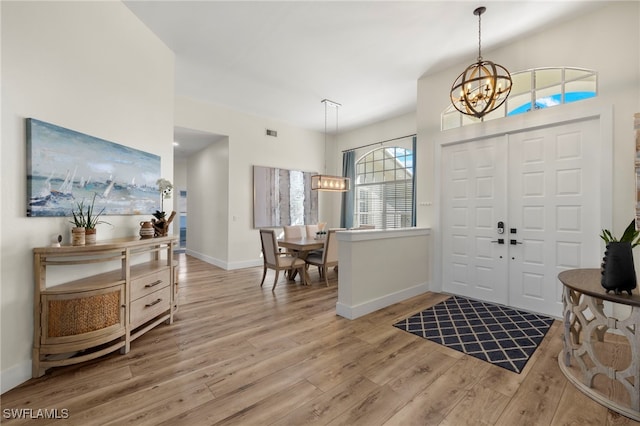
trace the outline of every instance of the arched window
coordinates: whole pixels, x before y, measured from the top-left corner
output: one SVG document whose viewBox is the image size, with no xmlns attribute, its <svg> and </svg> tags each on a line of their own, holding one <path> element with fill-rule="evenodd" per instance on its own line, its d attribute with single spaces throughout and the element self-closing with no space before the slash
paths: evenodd
<svg viewBox="0 0 640 426">
<path fill-rule="evenodd" d="M 441 129 L 445 130 L 475 123 L 523 113 L 536 109 L 541 109 L 578 101 L 597 96 L 597 73 L 591 70 L 567 67 L 559 68 L 540 68 L 519 72 L 512 74 L 512 90 L 506 102 L 500 107 L 480 119 L 462 114 L 451 105 L 441 114 Z"/>
<path fill-rule="evenodd" d="M 355 191 L 354 226 L 373 225 L 378 229 L 397 228 L 415 226 L 414 167 L 414 158 L 412 150 L 400 147 L 382 147 L 369 152 L 362 157 L 356 162 L 355 185 Z"/>
</svg>

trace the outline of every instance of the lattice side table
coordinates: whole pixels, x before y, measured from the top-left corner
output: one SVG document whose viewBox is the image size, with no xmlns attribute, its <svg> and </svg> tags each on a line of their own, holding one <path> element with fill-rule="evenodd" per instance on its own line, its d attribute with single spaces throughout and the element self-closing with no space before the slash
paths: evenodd
<svg viewBox="0 0 640 426">
<path fill-rule="evenodd" d="M 577 269 L 561 272 L 558 277 L 563 284 L 563 306 L 564 340 L 563 349 L 558 358 L 560 368 L 568 380 L 584 393 L 601 404 L 625 416 L 640 421 L 640 331 L 637 327 L 640 323 L 640 297 L 636 292 L 632 296 L 607 294 L 600 284 L 600 269 Z M 631 306 L 631 314 L 625 319 L 621 320 L 605 315 L 604 308 L 604 300 Z"/>
</svg>

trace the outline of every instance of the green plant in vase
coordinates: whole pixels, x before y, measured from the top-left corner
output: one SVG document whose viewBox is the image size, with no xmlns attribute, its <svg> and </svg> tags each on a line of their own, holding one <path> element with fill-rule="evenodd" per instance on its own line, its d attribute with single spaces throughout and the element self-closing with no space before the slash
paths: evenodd
<svg viewBox="0 0 640 426">
<path fill-rule="evenodd" d="M 85 200 L 76 203 L 76 206 L 72 210 L 72 214 L 73 220 L 69 222 L 73 224 L 79 229 L 84 228 L 84 238 L 85 244 L 95 244 L 96 240 L 96 226 L 103 223 L 108 224 L 110 223 L 99 219 L 105 211 L 105 206 L 97 213 L 95 213 L 95 205 L 96 193 L 94 193 L 91 203 L 85 206 Z M 77 233 L 82 233 L 78 229 Z M 79 246 L 83 244 L 75 244 Z"/>
<path fill-rule="evenodd" d="M 617 294 L 621 294 L 624 290 L 631 296 L 632 291 L 637 285 L 632 249 L 640 244 L 640 231 L 636 230 L 635 224 L 635 220 L 632 220 L 619 239 L 613 236 L 610 230 L 603 229 L 600 237 L 606 244 L 606 248 L 601 269 L 601 284 L 605 289 L 607 293 L 612 290 Z"/>
<path fill-rule="evenodd" d="M 635 223 L 635 219 L 630 222 L 630 223 L 623 233 L 623 235 L 618 239 L 612 235 L 611 230 L 603 229 L 600 238 L 604 240 L 607 245 L 611 242 L 627 242 L 631 244 L 632 248 L 634 248 L 640 244 L 640 231 L 636 230 Z"/>
</svg>

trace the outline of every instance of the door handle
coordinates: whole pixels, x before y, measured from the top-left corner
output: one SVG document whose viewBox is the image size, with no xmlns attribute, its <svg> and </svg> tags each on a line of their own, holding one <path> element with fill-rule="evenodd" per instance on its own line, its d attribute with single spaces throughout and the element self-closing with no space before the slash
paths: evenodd
<svg viewBox="0 0 640 426">
<path fill-rule="evenodd" d="M 504 239 L 501 238 L 496 240 L 491 241 L 491 243 L 504 244 Z"/>
<path fill-rule="evenodd" d="M 523 242 L 516 241 L 515 239 L 511 239 L 510 242 L 511 245 L 523 244 Z"/>
</svg>

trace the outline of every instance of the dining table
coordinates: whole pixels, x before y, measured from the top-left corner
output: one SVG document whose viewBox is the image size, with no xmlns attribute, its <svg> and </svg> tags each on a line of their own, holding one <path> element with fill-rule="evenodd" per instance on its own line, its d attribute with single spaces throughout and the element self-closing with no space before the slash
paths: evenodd
<svg viewBox="0 0 640 426">
<path fill-rule="evenodd" d="M 325 240 L 312 238 L 303 237 L 301 238 L 279 239 L 278 242 L 278 246 L 289 249 L 297 257 L 301 259 L 306 259 L 310 252 L 324 248 Z M 305 267 L 303 278 L 302 279 L 304 285 L 309 285 L 309 275 Z M 296 270 L 291 270 L 288 277 L 291 280 L 295 279 L 297 272 Z"/>
</svg>

